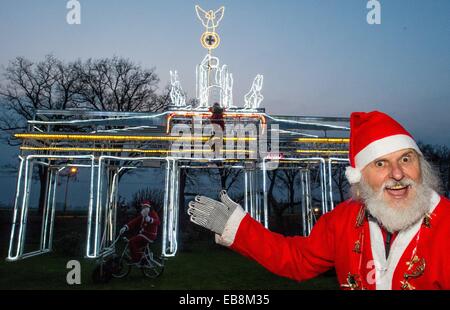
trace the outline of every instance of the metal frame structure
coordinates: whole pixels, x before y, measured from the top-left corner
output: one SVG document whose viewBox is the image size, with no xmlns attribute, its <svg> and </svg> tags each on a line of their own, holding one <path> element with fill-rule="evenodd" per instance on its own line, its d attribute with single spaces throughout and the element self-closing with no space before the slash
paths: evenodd
<svg viewBox="0 0 450 310">
<path fill-rule="evenodd" d="M 311 216 L 311 182 L 308 164 L 320 165 L 320 188 L 323 213 L 333 209 L 331 184 L 327 188 L 327 173 L 325 161 L 328 157 L 346 154 L 342 147 L 348 134 L 348 119 L 327 117 L 283 116 L 268 115 L 261 107 L 263 77 L 259 74 L 254 80 L 251 91 L 245 95 L 243 108 L 234 106 L 232 94 L 233 79 L 226 66 L 219 67 L 219 59 L 212 56 L 211 51 L 218 46 L 219 37 L 215 31 L 224 13 L 224 8 L 207 12 L 196 5 L 197 16 L 206 28 L 203 39 L 212 36 L 216 39 L 215 44 L 202 44 L 209 50 L 201 66 L 197 67 L 197 95 L 200 105 L 195 108 L 186 106 L 186 102 L 177 73 L 171 73 L 172 88 L 170 92 L 172 103 L 170 110 L 159 113 L 139 113 L 74 110 L 54 111 L 36 111 L 34 119 L 28 121 L 28 132 L 15 135 L 22 140 L 19 173 L 8 257 L 10 261 L 41 254 L 51 251 L 55 213 L 55 199 L 58 174 L 69 165 L 91 168 L 90 177 L 86 257 L 96 258 L 113 253 L 119 182 L 119 174 L 125 171 L 138 168 L 137 163 L 152 161 L 165 162 L 165 193 L 164 197 L 162 255 L 166 257 L 174 256 L 177 251 L 178 229 L 180 165 L 197 169 L 205 159 L 197 159 L 196 155 L 186 158 L 178 157 L 169 146 L 182 137 L 170 133 L 176 124 L 192 125 L 195 135 L 197 119 L 207 119 L 211 117 L 208 107 L 212 98 L 210 91 L 211 87 L 220 91 L 220 103 L 228 110 L 223 113 L 223 119 L 231 128 L 233 124 L 257 125 L 263 144 L 269 144 L 272 152 L 283 152 L 284 160 L 298 165 L 294 169 L 301 169 L 303 204 L 303 219 L 304 235 L 309 234 L 313 224 Z M 244 208 L 253 217 L 268 227 L 269 212 L 266 189 L 267 159 L 265 150 L 254 157 L 250 156 L 244 144 L 244 150 L 233 146 L 230 151 L 227 146 L 225 150 L 246 155 L 229 168 L 244 170 Z M 39 251 L 25 253 L 24 249 L 32 171 L 34 163 L 48 166 L 44 212 Z M 193 137 L 186 137 L 190 143 L 208 140 L 209 136 Z M 323 146 L 332 143 L 340 143 L 341 148 L 331 149 Z M 330 132 L 337 132 L 339 137 L 334 140 L 327 138 Z M 262 182 L 264 194 L 261 196 L 260 171 L 263 175 Z M 267 139 L 269 129 L 276 139 Z M 89 160 L 90 165 L 78 162 Z M 59 158 L 71 163 L 58 162 Z M 226 162 L 227 159 L 214 159 Z"/>
<path fill-rule="evenodd" d="M 312 202 L 312 198 L 310 174 L 310 169 L 311 165 L 319 166 L 320 177 L 321 210 L 323 214 L 331 210 L 329 203 L 330 196 L 327 193 L 328 188 L 331 186 L 327 184 L 326 159 L 319 157 L 311 157 L 309 158 L 285 158 L 281 160 L 277 160 L 276 165 L 281 165 L 284 163 L 296 163 L 298 166 L 286 168 L 289 169 L 300 169 L 302 200 L 302 223 L 303 235 L 305 236 L 309 235 L 314 224 L 314 216 Z M 271 158 L 264 158 L 262 164 L 263 179 L 264 199 L 264 214 L 268 214 L 269 205 L 267 189 L 267 171 L 271 170 L 270 166 Z M 264 217 L 264 226 L 268 229 L 268 217 Z"/>
<path fill-rule="evenodd" d="M 72 156 L 60 155 L 38 155 L 19 156 L 20 161 L 19 170 L 17 181 L 16 193 L 12 224 L 11 228 L 10 241 L 7 260 L 12 261 L 22 258 L 27 258 L 52 251 L 53 232 L 55 213 L 55 198 L 57 182 L 59 173 L 65 168 L 74 166 L 79 167 L 91 167 L 91 172 L 89 198 L 89 213 L 92 212 L 94 192 L 94 178 L 93 173 L 95 164 L 93 155 L 76 155 Z M 41 232 L 41 238 L 39 250 L 24 253 L 26 231 L 28 216 L 29 201 L 32 181 L 33 167 L 36 164 L 40 164 L 48 167 L 46 187 L 46 194 L 43 213 L 43 218 Z M 60 159 L 81 161 L 90 161 L 90 165 L 74 163 L 74 164 L 51 165 L 50 161 Z M 39 160 L 48 160 L 49 162 Z"/>
<path fill-rule="evenodd" d="M 177 248 L 177 230 L 173 228 L 177 226 L 178 221 L 177 214 L 177 186 L 175 185 L 178 176 L 175 167 L 175 161 L 168 158 L 152 157 L 129 157 L 107 156 L 100 156 L 98 159 L 97 199 L 95 213 L 95 217 L 92 212 L 89 217 L 94 224 L 94 229 L 89 224 L 88 242 L 86 256 L 90 258 L 95 258 L 108 255 L 114 252 L 114 243 L 116 232 L 117 200 L 119 187 L 118 180 L 119 175 L 123 170 L 138 169 L 141 167 L 120 165 L 121 161 L 145 163 L 146 162 L 152 162 L 165 163 L 165 192 L 163 204 L 163 235 L 162 256 L 169 257 L 175 255 Z M 107 163 L 112 160 L 114 163 Z M 94 235 L 92 237 L 92 231 L 94 231 Z"/>
<path fill-rule="evenodd" d="M 329 189 L 328 194 L 329 192 L 330 209 L 327 211 L 330 211 L 334 209 L 333 189 L 332 174 L 332 168 L 333 164 L 343 164 L 347 165 L 349 164 L 349 160 L 345 158 L 341 158 L 331 157 L 327 159 L 328 165 L 328 175 L 329 179 L 328 181 L 329 187 Z"/>
<path fill-rule="evenodd" d="M 111 254 L 114 250 L 115 225 L 117 214 L 119 175 L 133 169 L 139 169 L 142 163 L 157 162 L 165 169 L 162 239 L 162 256 L 171 257 L 176 255 L 178 248 L 179 181 L 180 169 L 208 169 L 211 162 L 220 161 L 226 168 L 243 170 L 244 196 L 243 208 L 254 218 L 269 227 L 269 206 L 266 188 L 268 165 L 273 159 L 266 157 L 249 158 L 247 154 L 243 158 L 231 160 L 226 158 L 197 158 L 196 154 L 190 157 L 178 157 L 171 153 L 170 147 L 179 137 L 168 134 L 172 123 L 192 124 L 191 117 L 208 118 L 208 112 L 202 111 L 197 112 L 176 110 L 159 113 L 134 113 L 71 111 L 38 111 L 34 120 L 30 120 L 28 132 L 15 135 L 22 140 L 16 195 L 7 261 L 13 261 L 51 252 L 56 208 L 55 199 L 60 172 L 72 166 L 90 170 L 87 218 L 87 242 L 85 254 L 86 258 L 96 258 Z M 321 209 L 324 214 L 333 209 L 333 196 L 330 172 L 331 165 L 343 163 L 346 159 L 329 156 L 345 154 L 348 130 L 347 119 L 333 118 L 272 116 L 262 111 L 235 111 L 227 115 L 226 124 L 258 123 L 265 132 L 276 130 L 279 136 L 279 152 L 284 156 L 280 161 L 280 166 L 288 162 L 291 166 L 286 169 L 301 169 L 303 219 L 303 234 L 308 236 L 313 225 L 311 181 L 309 169 L 312 165 L 320 169 L 320 195 L 322 202 Z M 25 243 L 33 165 L 45 165 L 48 169 L 44 209 L 39 247 L 37 251 L 25 252 Z M 342 138 L 326 138 L 330 131 L 345 133 Z M 192 142 L 204 142 L 205 138 L 191 137 Z M 316 132 L 323 132 L 322 138 Z M 233 146 L 235 152 L 240 146 Z M 268 145 L 274 142 L 268 139 Z M 244 143 L 244 154 L 247 147 Z M 335 148 L 331 144 L 340 146 Z"/>
<path fill-rule="evenodd" d="M 257 162 L 253 160 L 244 159 L 240 160 L 227 160 L 226 158 L 210 159 L 211 160 L 206 159 L 192 158 L 188 159 L 184 158 L 176 158 L 175 161 L 183 165 L 178 167 L 181 169 L 235 169 L 244 171 L 244 199 L 243 208 L 255 219 L 261 222 L 264 212 L 261 208 L 262 203 L 261 198 L 260 188 L 257 176 L 258 171 Z M 222 167 L 214 166 L 209 165 L 216 162 L 220 163 Z M 191 164 L 196 163 L 196 166 Z"/>
</svg>

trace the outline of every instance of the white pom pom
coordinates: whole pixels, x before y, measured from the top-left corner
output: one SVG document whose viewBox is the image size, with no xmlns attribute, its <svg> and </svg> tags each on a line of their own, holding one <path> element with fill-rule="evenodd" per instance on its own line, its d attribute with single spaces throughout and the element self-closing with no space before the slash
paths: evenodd
<svg viewBox="0 0 450 310">
<path fill-rule="evenodd" d="M 352 166 L 347 166 L 346 169 L 345 173 L 346 177 L 350 184 L 354 184 L 360 182 L 362 176 L 360 170 L 356 168 L 350 167 Z"/>
</svg>

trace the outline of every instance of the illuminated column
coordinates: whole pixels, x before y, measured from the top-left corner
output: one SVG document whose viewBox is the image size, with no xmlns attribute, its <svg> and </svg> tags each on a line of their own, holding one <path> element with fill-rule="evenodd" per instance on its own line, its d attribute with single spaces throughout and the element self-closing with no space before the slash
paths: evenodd
<svg viewBox="0 0 450 310">
<path fill-rule="evenodd" d="M 111 242 L 113 242 L 116 234 L 117 214 L 117 210 L 119 195 L 118 196 L 119 186 L 119 176 L 121 172 L 124 169 L 120 168 L 115 173 L 113 179 L 113 185 L 112 196 L 113 202 L 111 206 L 111 210 L 109 223 L 110 227 L 110 235 L 109 237 Z"/>
<path fill-rule="evenodd" d="M 327 185 L 326 170 L 326 164 L 325 159 L 321 158 L 320 159 L 320 165 L 321 191 L 321 202 L 322 214 L 328 213 L 327 209 L 328 205 Z"/>
<path fill-rule="evenodd" d="M 244 170 L 244 211 L 248 213 L 249 213 L 248 193 L 248 175 L 247 170 Z"/>
<path fill-rule="evenodd" d="M 95 211 L 93 215 L 94 232 L 93 241 L 93 258 L 98 258 L 100 250 L 101 232 L 101 226 L 102 221 L 101 221 L 103 201 L 104 173 L 105 165 L 104 161 L 101 156 L 99 159 L 99 163 L 97 171 L 97 183 L 96 202 L 96 206 Z"/>
<path fill-rule="evenodd" d="M 313 225 L 312 202 L 311 190 L 310 177 L 310 169 L 301 169 L 300 172 L 301 179 L 302 199 L 302 220 L 303 236 L 308 236 L 310 233 Z"/>
<path fill-rule="evenodd" d="M 257 171 L 255 167 L 254 163 L 244 165 L 244 184 L 245 188 L 244 195 L 244 205 L 245 211 L 249 213 L 251 217 L 260 222 L 261 222 L 261 212 L 260 203 L 259 188 L 257 178 Z"/>
<path fill-rule="evenodd" d="M 111 159 L 100 156 L 99 161 L 99 167 L 97 176 L 98 180 L 97 187 L 97 202 L 94 219 L 94 257 L 102 256 L 112 249 L 108 248 L 112 243 L 114 239 L 115 223 L 115 219 L 114 215 L 115 211 L 116 200 L 115 200 L 117 188 L 117 176 L 116 169 L 111 166 Z"/>
<path fill-rule="evenodd" d="M 101 237 L 100 252 L 98 253 L 102 254 L 106 251 L 108 247 L 112 242 L 114 237 L 112 233 L 114 229 L 112 221 L 113 221 L 113 217 L 115 201 L 115 194 L 116 188 L 115 184 L 116 180 L 116 169 L 108 165 L 106 172 L 106 178 L 107 182 L 106 185 L 105 198 L 104 211 L 103 226 L 101 230 L 102 234 Z"/>
<path fill-rule="evenodd" d="M 89 258 L 96 258 L 96 241 L 93 236 L 95 236 L 96 221 L 96 217 L 94 214 L 94 196 L 98 195 L 98 190 L 96 191 L 95 181 L 97 181 L 97 186 L 100 179 L 100 168 L 102 160 L 100 156 L 98 163 L 98 169 L 95 168 L 94 158 L 91 160 L 90 189 L 89 196 L 88 219 L 87 235 L 86 252 L 86 256 Z"/>
<path fill-rule="evenodd" d="M 266 158 L 264 158 L 262 164 L 263 184 L 262 183 L 263 197 L 263 209 L 264 219 L 263 223 L 265 227 L 265 228 L 269 228 L 268 221 L 268 209 L 269 211 L 268 202 L 267 183 L 267 169 Z"/>
<path fill-rule="evenodd" d="M 256 169 L 254 173 L 255 179 L 255 183 L 254 181 L 255 189 L 255 201 L 256 215 L 256 219 L 258 222 L 262 222 L 262 216 L 261 203 L 260 190 L 259 175 L 259 171 L 257 170 Z"/>
<path fill-rule="evenodd" d="M 21 206 L 23 197 L 22 193 L 22 189 L 21 189 L 25 182 L 24 183 L 25 176 L 24 178 L 25 167 L 24 163 L 25 159 L 19 155 L 20 162 L 18 175 L 16 189 L 16 194 L 12 221 L 10 239 L 9 244 L 8 255 L 7 260 L 14 260 L 18 258 L 19 254 L 18 247 L 19 249 L 18 233 L 16 232 L 20 229 L 21 223 L 20 225 L 19 215 L 22 209 Z"/>
<path fill-rule="evenodd" d="M 173 159 L 168 159 L 168 166 L 166 172 L 166 193 L 164 205 L 163 226 L 163 234 L 162 255 L 165 257 L 172 257 L 176 255 L 178 244 L 178 232 L 179 188 L 179 169 L 177 160 Z"/>
<path fill-rule="evenodd" d="M 166 168 L 165 187 L 164 195 L 163 214 L 162 237 L 162 255 L 163 257 L 167 257 L 167 249 L 169 241 L 168 240 L 168 218 L 170 199 L 170 181 L 171 161 L 167 159 L 166 160 L 166 165 L 165 170 Z"/>
<path fill-rule="evenodd" d="M 334 208 L 333 186 L 332 171 L 332 166 L 334 162 L 334 164 L 343 165 L 343 164 L 348 165 L 350 161 L 346 158 L 329 158 L 328 161 L 328 176 L 327 174 L 328 182 L 328 188 L 329 196 L 328 194 L 329 207 L 328 212 L 333 210 Z"/>
<path fill-rule="evenodd" d="M 17 252 L 17 258 L 19 258 L 23 255 L 27 224 L 28 216 L 29 199 L 32 180 L 33 168 L 33 162 L 30 157 L 26 157 L 25 162 L 25 177 L 24 190 L 20 216 L 19 230 Z"/>
<path fill-rule="evenodd" d="M 55 208 L 55 198 L 57 183 L 58 174 L 58 170 L 54 168 L 50 167 L 48 169 L 46 186 L 45 199 L 45 203 L 43 211 L 43 215 L 41 233 L 41 240 L 40 249 L 43 251 L 50 251 L 52 248 L 52 240 L 54 224 Z"/>
</svg>

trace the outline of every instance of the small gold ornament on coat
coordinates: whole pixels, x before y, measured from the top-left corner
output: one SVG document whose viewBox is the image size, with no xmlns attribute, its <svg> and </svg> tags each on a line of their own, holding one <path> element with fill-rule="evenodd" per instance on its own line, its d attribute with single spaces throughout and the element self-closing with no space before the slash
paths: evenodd
<svg viewBox="0 0 450 310">
<path fill-rule="evenodd" d="M 401 289 L 404 290 L 415 290 L 415 287 L 410 284 L 407 280 L 403 280 L 402 282 L 401 280 Z"/>
<path fill-rule="evenodd" d="M 413 290 L 416 288 L 408 281 L 411 279 L 415 279 L 419 277 L 424 273 L 426 265 L 425 259 L 423 258 L 419 259 L 418 255 L 414 255 L 412 259 L 410 261 L 406 263 L 408 267 L 407 272 L 404 273 L 404 280 L 401 281 L 401 289 L 404 290 Z M 412 272 L 408 272 L 411 271 L 412 269 Z"/>
<path fill-rule="evenodd" d="M 361 227 L 363 225 L 365 216 L 365 208 L 363 207 L 361 207 L 359 213 L 358 213 L 355 225 L 357 227 Z"/>
<path fill-rule="evenodd" d="M 408 271 L 409 271 L 414 268 L 414 270 L 410 273 L 404 273 L 404 277 L 407 281 L 410 278 L 417 278 L 421 276 L 424 272 L 425 271 L 426 263 L 424 258 L 419 259 L 417 255 L 415 255 L 412 259 L 411 261 L 406 263 L 408 266 Z M 416 266 L 414 266 L 418 263 L 420 263 Z"/>
<path fill-rule="evenodd" d="M 360 290 L 362 289 L 359 283 L 359 276 L 355 274 L 351 274 L 349 271 L 347 278 L 347 283 L 343 284 L 341 284 L 341 287 L 345 288 L 349 288 L 351 290 Z"/>
<path fill-rule="evenodd" d="M 361 252 L 361 244 L 360 240 L 357 240 L 354 245 L 353 252 L 360 254 Z"/>
<path fill-rule="evenodd" d="M 428 214 L 426 214 L 423 220 L 423 225 L 427 228 L 431 228 L 431 216 Z"/>
</svg>

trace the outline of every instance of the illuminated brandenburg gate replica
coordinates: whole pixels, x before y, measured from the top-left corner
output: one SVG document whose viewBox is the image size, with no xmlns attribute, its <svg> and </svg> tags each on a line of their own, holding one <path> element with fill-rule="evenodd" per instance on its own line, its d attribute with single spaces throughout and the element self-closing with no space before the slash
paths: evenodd
<svg viewBox="0 0 450 310">
<path fill-rule="evenodd" d="M 200 41 L 207 53 L 196 67 L 196 97 L 195 104 L 188 105 L 177 71 L 171 71 L 170 107 L 159 113 L 108 112 L 80 110 L 37 110 L 33 119 L 28 121 L 28 131 L 14 136 L 21 140 L 16 194 L 7 260 L 14 261 L 50 252 L 54 236 L 56 205 L 56 195 L 59 190 L 59 180 L 65 176 L 70 169 L 78 169 L 88 175 L 88 191 L 84 192 L 87 203 L 86 247 L 83 254 L 88 258 L 104 257 L 114 252 L 117 213 L 119 200 L 120 176 L 136 170 L 152 167 L 161 171 L 165 180 L 160 186 L 164 191 L 162 211 L 162 240 L 161 255 L 165 257 L 175 256 L 178 248 L 179 212 L 185 212 L 185 206 L 180 204 L 180 170 L 186 169 L 237 169 L 243 172 L 243 206 L 249 214 L 269 228 L 268 174 L 275 169 L 300 171 L 302 200 L 301 207 L 301 225 L 304 235 L 308 235 L 315 221 L 313 195 L 317 196 L 322 214 L 334 209 L 332 173 L 339 165 L 347 164 L 348 134 L 348 118 L 269 115 L 262 106 L 263 76 L 258 74 L 254 79 L 247 94 L 237 102 L 233 100 L 233 77 L 227 65 L 222 65 L 212 52 L 220 46 L 221 39 L 217 31 L 225 12 L 224 6 L 215 11 L 206 11 L 196 5 L 195 11 L 204 28 Z M 27 228 L 32 186 L 33 170 L 39 166 L 46 169 L 45 195 L 39 244 L 31 250 L 26 242 Z M 211 113 L 209 109 L 215 101 L 224 109 L 223 119 L 227 133 L 224 137 L 224 143 L 219 158 L 208 146 L 209 135 L 202 134 L 202 124 L 209 124 Z M 256 134 L 232 135 L 240 128 L 256 128 Z M 197 124 L 201 134 L 195 132 Z"/>
</svg>

